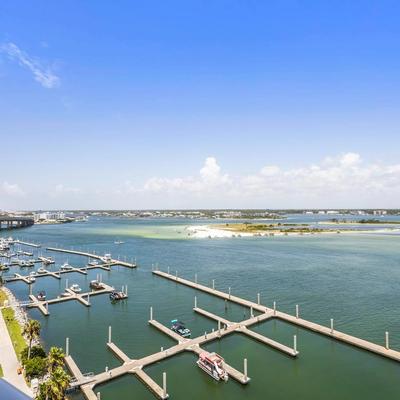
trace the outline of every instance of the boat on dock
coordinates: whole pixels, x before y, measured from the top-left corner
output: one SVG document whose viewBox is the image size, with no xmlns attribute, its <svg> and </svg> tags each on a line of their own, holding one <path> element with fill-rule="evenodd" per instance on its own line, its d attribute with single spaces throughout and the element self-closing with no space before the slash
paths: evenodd
<svg viewBox="0 0 400 400">
<path fill-rule="evenodd" d="M 43 274 L 47 272 L 43 267 L 39 267 L 41 268 L 38 268 L 37 273 L 39 274 Z"/>
<path fill-rule="evenodd" d="M 107 253 L 105 254 L 103 254 L 105 255 L 101 257 L 101 261 L 105 263 L 110 263 L 112 260 L 111 254 Z"/>
<path fill-rule="evenodd" d="M 67 262 L 65 263 L 63 265 L 62 264 L 60 268 L 62 268 L 60 269 L 64 271 L 68 270 L 72 270 L 74 268 Z"/>
<path fill-rule="evenodd" d="M 92 280 L 90 283 L 90 287 L 95 290 L 99 290 L 104 288 L 103 287 L 102 283 L 98 280 Z"/>
<path fill-rule="evenodd" d="M 109 296 L 111 301 L 116 301 L 123 300 L 128 298 L 128 296 L 127 294 L 123 292 L 121 292 L 115 291 L 111 292 Z"/>
<path fill-rule="evenodd" d="M 36 272 L 34 271 L 32 271 L 27 278 L 28 281 L 31 282 L 35 282 L 36 280 Z"/>
<path fill-rule="evenodd" d="M 37 299 L 40 301 L 45 301 L 46 299 L 46 295 L 45 291 L 40 291 L 37 296 Z"/>
<path fill-rule="evenodd" d="M 228 374 L 224 368 L 224 360 L 221 356 L 214 352 L 212 353 L 206 352 L 202 352 L 199 356 L 197 363 L 198 366 L 217 381 L 223 380 L 224 382 L 228 381 Z"/>
<path fill-rule="evenodd" d="M 46 257 L 40 256 L 38 258 L 44 265 L 48 265 L 53 264 L 55 263 L 54 259 L 50 257 Z"/>
<path fill-rule="evenodd" d="M 95 266 L 99 265 L 98 261 L 94 260 L 93 261 L 89 261 L 87 265 L 90 266 Z"/>
<path fill-rule="evenodd" d="M 22 267 L 32 267 L 34 266 L 34 262 L 30 260 L 19 260 L 18 263 L 19 266 Z"/>
<path fill-rule="evenodd" d="M 70 290 L 76 293 L 80 293 L 82 290 L 78 284 L 73 284 L 72 286 L 71 284 Z"/>
<path fill-rule="evenodd" d="M 184 323 L 176 319 L 172 320 L 171 321 L 171 330 L 177 333 L 181 336 L 185 338 L 187 338 L 191 336 L 191 331 L 187 328 L 186 327 Z"/>
</svg>

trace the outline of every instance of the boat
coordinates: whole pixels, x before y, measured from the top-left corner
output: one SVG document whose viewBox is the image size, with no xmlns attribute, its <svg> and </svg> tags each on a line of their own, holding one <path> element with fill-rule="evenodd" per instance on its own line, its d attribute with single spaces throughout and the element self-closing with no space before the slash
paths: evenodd
<svg viewBox="0 0 400 400">
<path fill-rule="evenodd" d="M 63 266 L 62 264 L 60 268 L 62 269 L 60 270 L 72 270 L 73 268 L 72 266 L 67 263 L 69 262 L 64 263 Z"/>
<path fill-rule="evenodd" d="M 115 301 L 122 300 L 128 298 L 128 296 L 127 294 L 123 292 L 122 292 L 115 291 L 111 292 L 109 296 L 111 301 Z"/>
<path fill-rule="evenodd" d="M 119 244 L 124 244 L 125 242 L 120 240 L 116 240 L 115 242 L 114 240 L 114 244 L 121 245 Z"/>
<path fill-rule="evenodd" d="M 34 265 L 33 261 L 27 260 L 29 261 L 23 260 L 19 260 L 18 263 L 19 266 L 22 267 L 33 267 Z"/>
<path fill-rule="evenodd" d="M 67 297 L 71 296 L 71 293 L 67 292 L 69 291 L 64 291 L 61 295 L 61 297 Z"/>
<path fill-rule="evenodd" d="M 99 264 L 98 261 L 94 260 L 94 261 L 87 262 L 89 263 L 86 265 L 91 266 L 97 266 Z"/>
<path fill-rule="evenodd" d="M 39 274 L 43 274 L 48 272 L 42 267 L 41 267 L 39 269 L 38 267 L 37 273 Z"/>
<path fill-rule="evenodd" d="M 217 381 L 224 380 L 225 382 L 228 381 L 228 374 L 224 368 L 224 360 L 221 356 L 214 352 L 212 353 L 206 352 L 202 352 L 199 356 L 197 363 L 197 365 Z"/>
<path fill-rule="evenodd" d="M 79 286 L 78 284 L 74 284 L 70 286 L 70 290 L 71 290 L 76 293 L 80 293 L 82 290 Z"/>
<path fill-rule="evenodd" d="M 36 276 L 35 278 L 36 273 L 33 271 L 32 271 L 27 278 L 27 280 L 31 283 L 35 282 L 36 280 Z"/>
<path fill-rule="evenodd" d="M 39 256 L 38 258 L 44 265 L 48 265 L 56 263 L 55 262 L 51 257 L 47 257 Z"/>
<path fill-rule="evenodd" d="M 112 261 L 111 254 L 107 253 L 102 257 L 101 256 L 101 260 L 105 263 L 108 263 Z"/>
<path fill-rule="evenodd" d="M 97 280 L 92 280 L 90 283 L 90 287 L 95 290 L 98 290 L 103 289 L 103 286 L 101 282 Z"/>
<path fill-rule="evenodd" d="M 46 293 L 43 291 L 42 291 L 38 293 L 37 298 L 40 301 L 45 301 L 46 299 Z"/>
<path fill-rule="evenodd" d="M 191 331 L 187 328 L 186 328 L 184 323 L 176 319 L 172 320 L 171 321 L 171 330 L 177 333 L 181 336 L 185 338 L 190 337 L 191 335 Z"/>
</svg>

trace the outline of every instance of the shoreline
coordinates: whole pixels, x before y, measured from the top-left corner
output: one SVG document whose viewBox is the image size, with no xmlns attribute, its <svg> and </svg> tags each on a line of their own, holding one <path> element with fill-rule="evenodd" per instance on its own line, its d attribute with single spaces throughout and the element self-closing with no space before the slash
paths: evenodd
<svg viewBox="0 0 400 400">
<path fill-rule="evenodd" d="M 339 229 L 322 231 L 296 232 L 290 231 L 286 232 L 283 230 L 260 231 L 248 232 L 241 230 L 229 229 L 225 229 L 218 225 L 196 225 L 192 226 L 187 226 L 184 230 L 188 232 L 188 238 L 199 239 L 235 238 L 252 237 L 264 237 L 287 236 L 300 236 L 323 235 L 354 234 L 386 233 L 393 232 L 400 232 L 400 228 L 387 228 L 379 229 L 353 230 L 347 229 L 341 230 Z"/>
</svg>

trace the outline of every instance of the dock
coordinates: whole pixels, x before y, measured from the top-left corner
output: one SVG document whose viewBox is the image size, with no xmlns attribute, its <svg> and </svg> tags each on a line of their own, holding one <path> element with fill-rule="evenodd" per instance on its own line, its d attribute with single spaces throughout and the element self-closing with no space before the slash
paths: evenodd
<svg viewBox="0 0 400 400">
<path fill-rule="evenodd" d="M 335 330 L 333 324 L 333 319 L 331 319 L 331 326 L 329 327 L 318 324 L 301 318 L 297 315 L 294 316 L 277 310 L 276 307 L 270 308 L 259 303 L 259 301 L 254 302 L 214 289 L 186 279 L 180 278 L 177 274 L 173 275 L 159 270 L 154 270 L 153 274 L 195 289 L 243 306 L 264 313 L 272 313 L 271 318 L 276 318 L 282 320 L 299 327 L 309 330 L 336 340 L 376 354 L 386 358 L 400 362 L 400 352 L 389 348 L 388 334 L 386 333 L 385 345 L 379 345 L 357 337 Z M 258 340 L 253 333 L 249 335 L 253 337 Z"/>
<path fill-rule="evenodd" d="M 295 358 L 299 354 L 296 348 L 296 337 L 294 340 L 294 349 L 286 346 L 258 333 L 251 331 L 248 327 L 264 321 L 273 317 L 273 313 L 269 310 L 259 315 L 253 316 L 241 322 L 234 322 L 230 321 L 198 307 L 195 299 L 195 304 L 194 311 L 218 323 L 217 327 L 210 332 L 206 332 L 202 335 L 195 338 L 184 338 L 159 322 L 153 318 L 153 310 L 151 306 L 150 311 L 150 318 L 148 322 L 151 326 L 160 331 L 178 343 L 166 349 L 162 348 L 159 352 L 149 355 L 137 360 L 133 360 L 120 349 L 112 340 L 111 327 L 109 327 L 107 346 L 123 364 L 120 366 L 93 376 L 90 383 L 83 382 L 81 386 L 82 391 L 87 400 L 95 399 L 94 387 L 126 374 L 134 374 L 151 390 L 154 395 L 160 399 L 164 399 L 168 398 L 168 394 L 166 390 L 166 374 L 163 372 L 163 387 L 159 386 L 156 382 L 145 373 L 143 369 L 148 366 L 186 351 L 198 355 L 204 351 L 201 346 L 210 342 L 223 339 L 226 336 L 235 333 L 239 333 L 249 337 L 269 346 L 274 349 Z M 250 380 L 247 373 L 247 359 L 244 359 L 244 373 L 238 370 L 224 361 L 224 367 L 229 376 L 245 386 Z M 69 368 L 70 361 L 67 361 L 67 365 L 77 381 L 82 380 L 82 373 L 78 370 L 80 372 L 75 373 L 76 366 L 73 362 Z M 70 355 L 68 360 L 73 360 Z"/>
<path fill-rule="evenodd" d="M 67 296 L 60 296 L 56 298 L 48 300 L 42 301 L 38 300 L 37 297 L 32 294 L 29 295 L 31 302 L 25 305 L 29 308 L 37 308 L 46 316 L 50 315 L 48 308 L 49 305 L 68 301 L 75 300 L 79 302 L 87 307 L 90 307 L 90 297 L 113 292 L 114 288 L 102 282 L 103 289 L 89 292 L 81 293 L 77 293 L 68 288 L 64 290 L 70 294 Z"/>
<path fill-rule="evenodd" d="M 40 248 L 41 246 L 42 245 L 38 244 L 22 241 L 17 239 L 14 242 L 14 244 L 18 244 L 27 246 L 36 248 Z"/>
<path fill-rule="evenodd" d="M 111 259 L 110 261 L 104 262 L 104 256 L 102 256 L 91 253 L 76 250 L 72 250 L 50 247 L 46 248 L 47 252 L 48 251 L 58 252 L 77 255 L 86 257 L 99 260 L 103 262 L 111 267 L 112 266 L 117 265 L 129 268 L 136 268 L 138 264 L 124 261 L 116 259 Z"/>
</svg>

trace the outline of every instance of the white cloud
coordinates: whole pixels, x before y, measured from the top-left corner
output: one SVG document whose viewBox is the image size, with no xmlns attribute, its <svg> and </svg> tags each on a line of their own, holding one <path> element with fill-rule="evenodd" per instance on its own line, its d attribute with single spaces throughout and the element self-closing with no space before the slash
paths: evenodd
<svg viewBox="0 0 400 400">
<path fill-rule="evenodd" d="M 50 67 L 43 67 L 39 61 L 34 59 L 12 42 L 1 44 L 0 48 L 0 52 L 4 52 L 12 59 L 17 61 L 19 65 L 28 69 L 33 75 L 35 80 L 40 83 L 43 87 L 48 88 L 53 88 L 58 86 L 60 82 L 59 77 L 55 75 L 52 71 Z"/>
<path fill-rule="evenodd" d="M 376 201 L 375 207 L 383 206 L 392 207 L 400 201 L 400 164 L 388 165 L 381 163 L 365 163 L 358 153 L 348 152 L 335 157 L 329 157 L 321 162 L 295 168 L 285 168 L 275 165 L 266 165 L 256 173 L 245 176 L 232 176 L 221 172 L 221 168 L 214 157 L 208 157 L 198 175 L 172 178 L 152 177 L 141 187 L 133 187 L 130 183 L 126 183 L 125 192 L 169 194 L 175 194 L 177 199 L 183 196 L 188 200 L 202 198 L 206 206 L 208 197 L 218 198 L 219 204 L 210 206 L 236 206 L 288 208 L 293 207 L 373 207 Z"/>
<path fill-rule="evenodd" d="M 6 181 L 2 183 L 2 190 L 6 195 L 14 197 L 20 197 L 25 196 L 25 192 L 22 190 L 18 184 L 11 184 Z"/>
<path fill-rule="evenodd" d="M 57 184 L 54 189 L 51 193 L 52 196 L 55 197 L 64 195 L 69 194 L 77 194 L 81 192 L 81 189 L 73 187 L 69 187 L 62 184 Z"/>
</svg>

